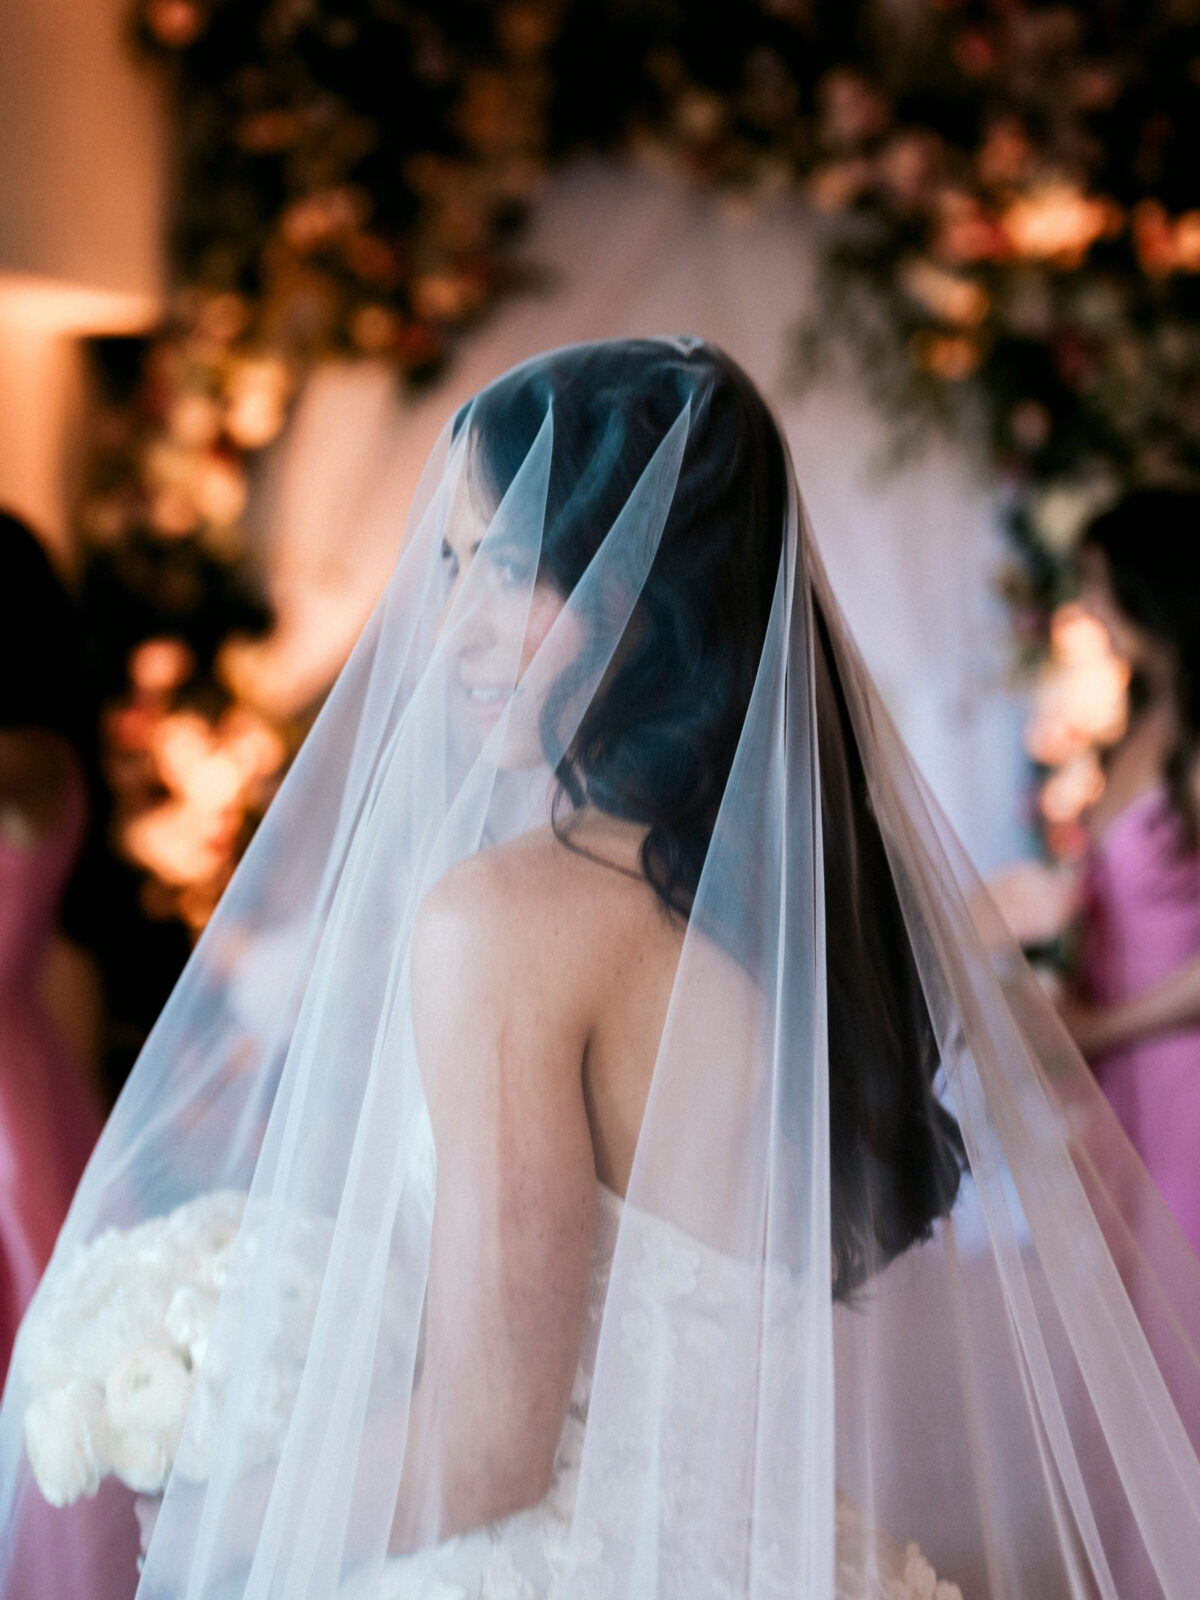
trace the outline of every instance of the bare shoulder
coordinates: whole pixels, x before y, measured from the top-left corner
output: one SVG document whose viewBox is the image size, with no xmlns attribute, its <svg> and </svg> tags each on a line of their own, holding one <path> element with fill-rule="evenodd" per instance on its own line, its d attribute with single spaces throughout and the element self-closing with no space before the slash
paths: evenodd
<svg viewBox="0 0 1200 1600">
<path fill-rule="evenodd" d="M 535 951 L 539 968 L 544 971 L 583 953 L 595 954 L 619 924 L 621 933 L 628 933 L 630 923 L 653 917 L 661 920 L 653 893 L 636 872 L 637 853 L 624 841 L 602 840 L 602 851 L 570 848 L 548 826 L 479 852 L 454 866 L 429 892 L 419 908 L 413 939 L 425 943 L 449 940 L 476 951 L 481 941 L 492 945 L 501 934 L 505 960 L 522 961 Z"/>
<path fill-rule="evenodd" d="M 536 835 L 476 853 L 451 869 L 424 898 L 415 921 L 410 951 L 414 1028 L 436 1130 L 439 1118 L 469 1118 L 470 1108 L 492 1129 L 519 1104 L 525 1123 L 531 1123 L 530 1096 L 540 1118 L 553 1117 L 556 1101 L 565 1095 L 581 1118 L 580 1071 L 596 1007 L 597 975 L 603 968 L 584 923 L 580 896 L 569 880 L 570 854 L 550 835 Z M 507 1114 L 490 1099 L 501 1082 L 505 1085 Z"/>
<path fill-rule="evenodd" d="M 431 888 L 418 909 L 413 941 L 441 943 L 449 939 L 475 950 L 481 941 L 492 944 L 500 933 L 509 958 L 520 957 L 533 940 L 543 947 L 547 932 L 570 918 L 573 898 L 569 856 L 548 828 L 481 851 L 456 864 Z"/>
</svg>

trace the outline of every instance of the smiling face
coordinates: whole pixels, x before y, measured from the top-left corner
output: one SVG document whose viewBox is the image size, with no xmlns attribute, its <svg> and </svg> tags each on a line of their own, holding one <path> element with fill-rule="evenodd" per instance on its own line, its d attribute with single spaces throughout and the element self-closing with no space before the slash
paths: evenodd
<svg viewBox="0 0 1200 1600">
<path fill-rule="evenodd" d="M 545 760 L 538 729 L 538 716 L 548 683 L 557 675 L 545 652 L 551 649 L 559 671 L 578 653 L 582 635 L 572 617 L 564 617 L 566 599 L 551 584 L 537 578 L 533 552 L 499 534 L 485 540 L 485 524 L 479 514 L 452 514 L 447 521 L 441 556 L 447 596 L 443 618 L 451 664 L 451 683 L 467 716 L 485 739 L 508 712 L 499 764 L 506 768 L 530 768 Z M 540 651 L 536 689 L 525 677 Z M 562 624 L 549 648 L 547 642 L 561 617 Z"/>
</svg>

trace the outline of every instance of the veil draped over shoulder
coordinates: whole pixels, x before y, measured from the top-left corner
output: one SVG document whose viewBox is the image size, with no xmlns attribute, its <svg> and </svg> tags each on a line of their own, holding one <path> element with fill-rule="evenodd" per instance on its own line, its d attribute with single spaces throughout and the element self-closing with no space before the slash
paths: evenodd
<svg viewBox="0 0 1200 1600">
<path fill-rule="evenodd" d="M 920 781 L 869 680 L 825 582 L 777 428 L 749 381 L 724 355 L 693 339 L 575 345 L 524 364 L 485 390 L 449 423 L 421 481 L 389 585 L 168 1004 L 107 1127 L 21 1336 L 0 1422 L 4 1600 L 62 1593 L 189 1600 L 957 1600 L 1192 1600 L 1200 1567 L 1200 1271 Z M 548 1052 L 536 1007 L 500 1004 L 504 1048 L 477 1026 L 478 972 L 498 973 L 514 998 L 527 989 L 508 952 L 502 888 L 529 839 L 581 852 L 579 821 L 600 815 L 635 830 L 653 912 L 680 950 L 625 1194 L 593 1183 L 562 1226 L 590 1228 L 589 1273 L 553 1280 L 555 1216 L 544 1247 L 506 1227 L 560 1158 L 511 1117 L 520 1060 Z M 89 1551 L 72 1588 L 38 1587 L 21 1543 L 49 1515 Z M 134 1490 L 165 1490 L 139 1576 L 130 1552 Z M 578 1099 L 587 1061 L 564 1060 L 564 1094 Z M 569 929 L 587 966 L 587 915 L 575 906 Z"/>
</svg>

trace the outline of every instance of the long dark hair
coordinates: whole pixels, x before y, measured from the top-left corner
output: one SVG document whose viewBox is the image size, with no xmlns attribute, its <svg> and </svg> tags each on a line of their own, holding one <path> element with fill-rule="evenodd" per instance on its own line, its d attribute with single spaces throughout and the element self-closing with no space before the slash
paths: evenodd
<svg viewBox="0 0 1200 1600">
<path fill-rule="evenodd" d="M 490 498 L 498 500 L 511 484 L 552 404 L 555 430 L 537 577 L 569 596 L 685 402 L 690 401 L 687 444 L 672 505 L 630 626 L 557 767 L 562 798 L 646 825 L 641 870 L 668 915 L 689 916 L 750 703 L 781 569 L 788 496 L 787 458 L 775 421 L 750 379 L 725 354 L 697 340 L 629 340 L 567 348 L 518 369 L 476 399 L 470 417 Z M 824 621 L 817 611 L 815 647 L 825 874 L 834 1294 L 846 1299 L 886 1262 L 929 1233 L 954 1202 L 963 1166 L 957 1126 L 932 1093 L 939 1054 Z M 551 750 L 559 708 L 552 693 L 543 714 L 544 739 Z"/>
<path fill-rule="evenodd" d="M 82 639 L 82 624 L 74 605 L 37 537 L 21 519 L 0 509 L 0 728 L 35 728 L 56 732 L 78 752 L 92 752 L 96 736 L 96 705 L 89 688 Z"/>
<path fill-rule="evenodd" d="M 1200 750 L 1200 581 L 1195 577 L 1200 550 L 1200 491 L 1149 487 L 1130 493 L 1086 528 L 1082 547 L 1095 549 L 1103 555 L 1110 587 L 1118 608 L 1130 622 L 1169 649 L 1174 663 L 1173 687 L 1179 729 L 1163 770 L 1171 805 L 1180 822 L 1186 848 L 1200 847 L 1200 818 L 1192 785 Z M 1131 685 L 1131 704 L 1136 713 L 1147 692 L 1136 674 Z"/>
<path fill-rule="evenodd" d="M 64 895 L 61 918 L 68 935 L 84 945 L 95 946 L 99 940 L 97 883 L 104 877 L 104 853 L 99 842 L 97 820 L 105 814 L 105 794 L 100 775 L 98 737 L 99 705 L 92 691 L 84 647 L 82 619 L 37 536 L 18 516 L 0 509 L 0 728 L 43 731 L 56 734 L 71 747 L 87 792 L 90 828 Z"/>
<path fill-rule="evenodd" d="M 640 864 L 663 905 L 686 916 L 695 892 L 753 687 L 780 560 L 786 486 L 783 451 L 772 417 L 748 378 L 726 356 L 697 341 L 628 340 L 569 347 L 516 370 L 477 399 L 471 420 L 494 496 L 504 493 L 553 403 L 554 443 L 537 575 L 566 595 L 574 589 L 666 433 L 690 399 L 688 441 L 671 510 L 638 602 L 636 627 L 628 630 L 601 692 L 592 699 L 557 772 L 568 800 L 647 825 Z M 552 694 L 543 717 L 548 736 L 562 707 Z"/>
</svg>

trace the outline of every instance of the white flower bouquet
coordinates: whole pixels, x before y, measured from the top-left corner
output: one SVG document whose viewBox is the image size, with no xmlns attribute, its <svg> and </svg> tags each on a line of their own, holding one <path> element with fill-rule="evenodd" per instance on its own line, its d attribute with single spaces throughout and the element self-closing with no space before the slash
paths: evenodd
<svg viewBox="0 0 1200 1600">
<path fill-rule="evenodd" d="M 31 1389 L 24 1420 L 26 1450 L 39 1488 L 50 1505 L 61 1506 L 94 1493 L 109 1472 L 140 1494 L 159 1493 L 174 1463 L 245 1208 L 245 1194 L 217 1190 L 125 1231 L 110 1227 L 80 1251 L 39 1302 L 21 1351 L 21 1374 Z"/>
<path fill-rule="evenodd" d="M 44 1499 L 58 1507 L 94 1493 L 110 1473 L 141 1495 L 159 1494 L 173 1470 L 196 1484 L 208 1479 L 217 1443 L 245 1296 L 263 1239 L 270 1232 L 271 1289 L 269 1305 L 256 1312 L 253 1397 L 236 1418 L 237 1449 L 244 1466 L 264 1464 L 280 1451 L 300 1388 L 335 1231 L 334 1219 L 290 1208 L 272 1218 L 267 1206 L 251 1207 L 242 1192 L 213 1191 L 129 1229 L 110 1228 L 81 1249 L 41 1296 L 20 1349 L 20 1373 L 31 1390 L 24 1420 L 26 1452 Z M 402 1300 L 390 1268 L 375 1359 L 380 1375 L 404 1371 L 408 1336 L 396 1311 Z M 210 1338 L 222 1296 L 231 1308 L 226 1337 Z"/>
</svg>

